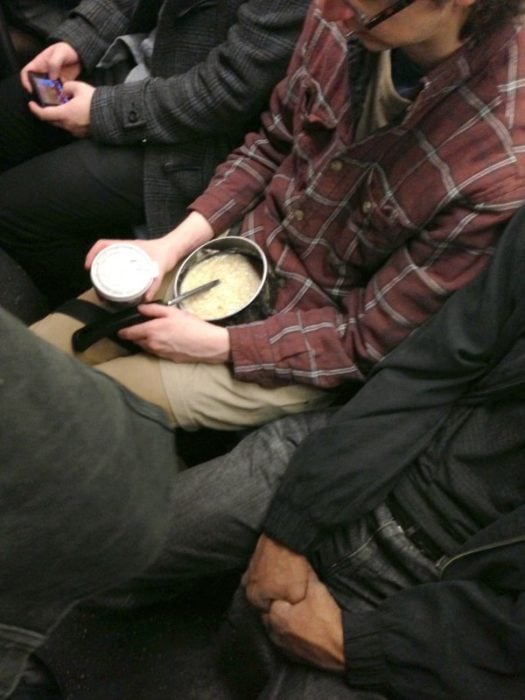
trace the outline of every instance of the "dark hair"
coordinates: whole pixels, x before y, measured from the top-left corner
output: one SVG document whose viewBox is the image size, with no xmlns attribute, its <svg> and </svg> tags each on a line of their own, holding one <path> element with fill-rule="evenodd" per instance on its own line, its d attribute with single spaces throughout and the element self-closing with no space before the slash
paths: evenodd
<svg viewBox="0 0 525 700">
<path fill-rule="evenodd" d="M 491 32 L 505 22 L 517 17 L 525 10 L 524 4 L 524 0 L 477 0 L 471 8 L 469 16 L 461 32 L 462 38 L 469 36 L 476 38 L 480 38 Z"/>
</svg>

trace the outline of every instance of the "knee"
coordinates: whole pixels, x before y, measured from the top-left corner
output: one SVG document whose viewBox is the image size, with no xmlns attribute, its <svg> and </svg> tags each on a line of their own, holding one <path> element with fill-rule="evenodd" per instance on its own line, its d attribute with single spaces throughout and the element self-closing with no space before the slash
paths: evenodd
<svg viewBox="0 0 525 700">
<path fill-rule="evenodd" d="M 248 460 L 251 474 L 257 473 L 269 482 L 277 482 L 285 472 L 292 455 L 302 441 L 313 431 L 325 425 L 332 412 L 323 410 L 292 415 L 276 420 L 251 433 L 245 440 L 245 444 L 241 446 L 244 451 L 243 457 Z"/>
</svg>

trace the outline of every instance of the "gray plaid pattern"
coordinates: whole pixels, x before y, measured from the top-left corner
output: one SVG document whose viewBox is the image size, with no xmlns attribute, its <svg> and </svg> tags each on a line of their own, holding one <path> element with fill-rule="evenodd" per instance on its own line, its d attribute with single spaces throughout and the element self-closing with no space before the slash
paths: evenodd
<svg viewBox="0 0 525 700">
<path fill-rule="evenodd" d="M 184 216 L 188 204 L 205 188 L 216 166 L 240 140 L 265 106 L 274 85 L 283 76 L 310 0 L 194 0 L 166 0 L 158 16 L 156 41 L 152 59 L 152 78 L 132 84 L 98 87 L 92 105 L 92 134 L 95 139 L 112 145 L 143 144 L 145 203 L 149 236 L 164 234 Z M 55 38 L 67 41 L 78 50 L 87 69 L 92 69 L 115 36 L 137 30 L 146 31 L 155 25 L 161 2 L 157 0 L 85 0 L 58 31 Z"/>
</svg>

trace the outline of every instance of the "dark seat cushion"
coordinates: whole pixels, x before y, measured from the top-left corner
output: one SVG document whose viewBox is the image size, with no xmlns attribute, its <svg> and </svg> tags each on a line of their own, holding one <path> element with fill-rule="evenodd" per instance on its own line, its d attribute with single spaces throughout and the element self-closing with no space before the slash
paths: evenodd
<svg viewBox="0 0 525 700">
<path fill-rule="evenodd" d="M 25 324 L 31 324 L 46 314 L 48 310 L 46 299 L 42 295 L 22 268 L 11 259 L 4 251 L 0 250 L 0 305 L 22 320 Z"/>
</svg>

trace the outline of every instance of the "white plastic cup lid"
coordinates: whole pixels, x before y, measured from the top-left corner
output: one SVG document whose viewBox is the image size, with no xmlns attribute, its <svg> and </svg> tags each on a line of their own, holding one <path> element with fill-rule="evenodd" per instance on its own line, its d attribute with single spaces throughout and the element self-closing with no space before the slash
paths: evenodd
<svg viewBox="0 0 525 700">
<path fill-rule="evenodd" d="M 92 264 L 90 273 L 93 285 L 100 295 L 110 301 L 122 303 L 134 303 L 139 302 L 158 273 L 158 265 L 139 247 L 132 244 L 122 243 L 116 243 L 105 248 L 97 254 Z"/>
</svg>

